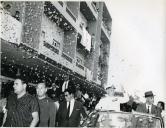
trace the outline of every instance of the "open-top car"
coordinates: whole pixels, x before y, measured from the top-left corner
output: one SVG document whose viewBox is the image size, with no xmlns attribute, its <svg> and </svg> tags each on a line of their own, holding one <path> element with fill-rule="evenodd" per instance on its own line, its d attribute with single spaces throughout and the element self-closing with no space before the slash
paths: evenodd
<svg viewBox="0 0 166 128">
<path fill-rule="evenodd" d="M 89 118 L 88 118 L 82 122 L 80 126 L 83 127 L 99 127 L 116 128 L 164 128 L 163 122 L 161 118 L 157 117 L 154 116 L 149 114 L 145 114 L 134 112 L 130 113 L 126 112 L 122 112 L 108 111 L 94 111 L 89 114 Z"/>
</svg>

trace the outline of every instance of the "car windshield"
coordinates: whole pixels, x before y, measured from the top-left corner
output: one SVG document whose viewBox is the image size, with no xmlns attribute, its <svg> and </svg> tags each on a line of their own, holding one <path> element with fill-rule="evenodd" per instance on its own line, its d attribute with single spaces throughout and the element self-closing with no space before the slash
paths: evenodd
<svg viewBox="0 0 166 128">
<path fill-rule="evenodd" d="M 85 125 L 88 127 L 102 127 L 119 128 L 162 128 L 160 119 L 149 115 L 149 116 L 147 115 L 135 114 L 119 112 L 100 112 L 98 113 L 93 113 L 89 116 L 91 117 L 85 121 L 84 124 Z"/>
</svg>

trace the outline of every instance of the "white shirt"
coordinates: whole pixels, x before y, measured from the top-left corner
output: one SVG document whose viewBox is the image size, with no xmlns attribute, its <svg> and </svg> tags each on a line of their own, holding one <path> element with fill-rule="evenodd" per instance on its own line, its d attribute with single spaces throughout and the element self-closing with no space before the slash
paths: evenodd
<svg viewBox="0 0 166 128">
<path fill-rule="evenodd" d="M 104 110 L 111 110 L 120 111 L 120 103 L 124 103 L 128 101 L 129 101 L 129 99 L 128 95 L 124 93 L 124 97 L 113 97 L 115 96 L 112 97 L 108 95 L 105 96 L 107 97 L 102 98 L 96 106 L 95 108 L 101 110 L 99 109 Z"/>
<path fill-rule="evenodd" d="M 146 104 L 146 108 L 148 111 L 148 105 L 149 107 L 149 113 L 151 113 L 151 111 L 152 105 L 150 105 Z"/>
<path fill-rule="evenodd" d="M 69 80 L 68 81 L 64 81 L 64 82 L 62 86 L 62 92 L 64 92 L 66 88 L 67 90 L 68 86 Z"/>
<path fill-rule="evenodd" d="M 70 102 L 70 109 L 69 116 L 70 116 L 73 110 L 75 101 L 73 98 Z M 69 102 L 67 102 L 67 109 L 69 105 Z"/>
<path fill-rule="evenodd" d="M 165 127 L 166 125 L 166 110 L 163 110 L 161 114 L 164 122 Z"/>
<path fill-rule="evenodd" d="M 86 92 L 84 95 L 85 100 L 86 99 L 90 98 L 89 97 L 89 96 Z"/>
<path fill-rule="evenodd" d="M 57 101 L 53 103 L 56 105 L 57 111 L 59 108 L 59 102 Z"/>
</svg>

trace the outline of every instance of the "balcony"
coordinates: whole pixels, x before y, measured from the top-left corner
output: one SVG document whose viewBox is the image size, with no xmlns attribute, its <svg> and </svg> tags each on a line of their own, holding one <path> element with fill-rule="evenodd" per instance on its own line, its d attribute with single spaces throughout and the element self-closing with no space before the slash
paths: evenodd
<svg viewBox="0 0 166 128">
<path fill-rule="evenodd" d="M 76 19 L 78 18 L 79 9 L 80 7 L 80 3 L 76 1 L 69 1 L 67 2 L 66 0 L 66 10 L 71 17 L 73 17 L 73 19 L 76 23 Z M 67 10 L 68 8 L 69 12 Z"/>
<path fill-rule="evenodd" d="M 77 17 L 76 12 L 75 14 L 69 6 L 67 6 L 66 2 L 49 1 L 45 2 L 44 11 L 44 12 L 48 18 L 58 24 L 58 26 L 62 28 L 65 31 L 73 30 L 77 30 L 77 32 L 81 33 L 81 29 L 79 28 L 79 24 L 77 22 Z"/>
<path fill-rule="evenodd" d="M 0 27 L 1 31 L 0 38 L 8 42 L 12 43 L 17 44 L 19 45 L 21 41 L 22 24 L 22 23 L 17 20 L 11 16 L 8 12 L 4 10 L 0 10 L 1 24 L 1 29 Z"/>
<path fill-rule="evenodd" d="M 93 3 L 89 1 L 90 2 L 86 1 L 88 2 L 83 1 L 85 2 L 80 2 L 80 10 L 86 18 L 88 21 L 95 21 L 96 20 L 98 16 L 98 12 L 96 8 L 97 7 L 93 7 L 96 5 L 93 5 Z"/>
<path fill-rule="evenodd" d="M 67 7 L 66 6 L 66 11 L 75 22 L 76 22 L 76 18 L 72 11 Z"/>
<path fill-rule="evenodd" d="M 103 20 L 106 21 L 112 22 L 112 18 L 106 4 L 104 2 L 103 9 Z"/>
<path fill-rule="evenodd" d="M 103 16 L 101 27 L 102 27 L 102 30 L 105 34 L 108 39 L 109 39 L 111 34 L 112 20 L 110 13 L 105 3 L 104 2 L 103 8 L 103 12 L 102 16 Z"/>
<path fill-rule="evenodd" d="M 109 30 L 108 29 L 104 22 L 102 22 L 101 27 L 101 32 L 102 36 L 105 36 L 102 38 L 107 38 L 107 40 L 110 40 L 111 31 Z"/>
<path fill-rule="evenodd" d="M 99 66 L 103 67 L 107 67 L 109 62 L 108 56 L 105 55 L 103 56 L 100 55 L 99 58 L 99 63 L 98 61 L 99 65 Z"/>
<path fill-rule="evenodd" d="M 64 3 L 62 8 L 62 5 L 63 4 L 61 4 L 58 2 L 51 2 L 47 1 L 46 3 L 45 1 L 44 11 L 45 15 L 51 20 L 54 22 L 61 28 L 65 31 L 72 30 L 74 29 L 73 25 L 75 21 L 73 20 L 76 20 L 72 12 L 67 8 L 65 8 Z"/>
</svg>

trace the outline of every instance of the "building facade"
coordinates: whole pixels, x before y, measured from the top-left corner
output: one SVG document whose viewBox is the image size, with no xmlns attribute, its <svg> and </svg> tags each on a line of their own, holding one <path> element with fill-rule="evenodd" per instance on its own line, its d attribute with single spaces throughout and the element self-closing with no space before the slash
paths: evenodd
<svg viewBox="0 0 166 128">
<path fill-rule="evenodd" d="M 75 84 L 79 84 L 88 90 L 94 91 L 97 93 L 102 93 L 104 85 L 107 84 L 110 47 L 111 25 L 112 19 L 105 3 L 103 2 L 94 2 L 90 1 L 72 2 L 55 1 L 29 2 L 16 2 L 1 2 L 1 48 L 1 84 L 2 84 L 13 79 L 19 75 L 27 76 L 29 82 L 33 85 L 43 79 L 51 86 L 55 79 L 62 79 L 65 74 L 68 74 L 75 83 Z M 1 87 L 0 92 L 4 91 Z"/>
</svg>

